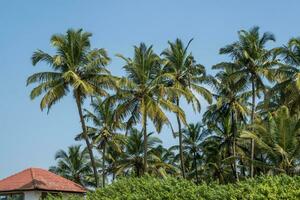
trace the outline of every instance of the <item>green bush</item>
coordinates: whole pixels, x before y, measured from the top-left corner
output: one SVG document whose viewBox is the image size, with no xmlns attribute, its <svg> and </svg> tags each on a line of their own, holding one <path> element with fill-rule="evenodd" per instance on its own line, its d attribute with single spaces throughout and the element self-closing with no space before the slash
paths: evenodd
<svg viewBox="0 0 300 200">
<path fill-rule="evenodd" d="M 217 184 L 209 184 L 211 185 L 203 184 L 198 186 L 186 180 L 172 178 L 160 179 L 150 177 L 121 179 L 104 189 L 98 189 L 97 191 L 88 193 L 86 199 L 89 200 L 183 200 L 230 200 L 262 200 L 266 199 L 271 200 L 276 200 L 280 199 L 293 200 L 300 199 L 300 177 L 291 177 L 282 175 L 284 176 L 278 176 L 270 177 L 272 176 L 259 177 L 240 182 L 236 184 L 221 185 Z M 78 197 L 70 200 L 80 200 L 80 198 Z"/>
<path fill-rule="evenodd" d="M 45 200 L 84 200 L 84 198 L 80 195 L 72 195 L 68 194 L 70 195 L 65 195 L 61 194 L 57 195 L 54 196 L 50 194 L 50 195 L 47 196 Z"/>
</svg>

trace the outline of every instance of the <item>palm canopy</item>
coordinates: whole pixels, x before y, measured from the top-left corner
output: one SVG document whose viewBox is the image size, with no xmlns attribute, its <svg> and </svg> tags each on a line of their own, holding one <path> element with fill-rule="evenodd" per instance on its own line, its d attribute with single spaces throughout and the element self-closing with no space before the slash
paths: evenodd
<svg viewBox="0 0 300 200">
<path fill-rule="evenodd" d="M 198 184 L 199 180 L 199 175 L 198 171 L 199 171 L 198 167 L 201 163 L 202 157 L 202 144 L 204 141 L 208 136 L 209 132 L 205 130 L 203 125 L 199 123 L 195 123 L 197 124 L 189 124 L 186 128 L 182 130 L 183 136 L 183 147 L 185 154 L 185 155 L 189 155 L 186 157 L 190 158 L 192 165 L 191 164 L 192 169 L 190 169 L 189 173 L 190 177 L 194 177 L 195 175 L 195 179 Z"/>
<path fill-rule="evenodd" d="M 228 142 L 225 146 L 224 138 L 220 137 L 208 137 L 202 144 L 203 158 L 202 156 L 204 163 L 204 170 L 203 177 L 204 175 L 206 181 L 214 180 L 218 179 L 220 183 L 223 183 L 232 179 L 231 167 L 230 165 L 232 162 L 232 157 L 228 157 Z"/>
<path fill-rule="evenodd" d="M 50 167 L 50 171 L 82 185 L 87 186 L 89 185 L 89 181 L 90 180 L 86 179 L 92 175 L 92 169 L 89 162 L 89 157 L 87 149 L 82 149 L 80 145 L 74 145 L 76 146 L 72 146 L 68 147 L 68 151 L 60 150 L 55 154 L 55 160 L 57 160 L 57 165 L 55 166 Z"/>
<path fill-rule="evenodd" d="M 272 102 L 270 102 L 271 106 L 273 102 L 273 104 L 287 105 L 294 113 L 300 110 L 299 101 L 300 103 L 300 38 L 293 38 L 289 40 L 287 45 L 276 49 L 276 53 L 282 56 L 287 64 L 280 67 L 276 72 L 278 77 L 279 77 L 278 82 L 271 91 L 275 95 L 272 95 Z"/>
<path fill-rule="evenodd" d="M 83 31 L 82 29 L 77 30 L 69 29 L 65 35 L 61 34 L 53 35 L 51 38 L 51 44 L 56 50 L 56 54 L 52 55 L 40 50 L 35 51 L 32 57 L 33 66 L 42 61 L 51 67 L 52 71 L 35 73 L 27 79 L 27 85 L 38 83 L 40 84 L 32 90 L 30 96 L 32 100 L 45 93 L 40 104 L 41 109 L 47 108 L 50 109 L 52 105 L 56 103 L 68 93 L 71 86 L 74 90 L 74 94 L 78 93 L 83 97 L 86 95 L 90 95 L 96 92 L 100 95 L 105 95 L 108 93 L 104 90 L 113 84 L 110 78 L 109 71 L 105 67 L 110 61 L 109 57 L 104 49 L 91 49 L 90 40 L 91 34 Z"/>
<path fill-rule="evenodd" d="M 225 158 L 232 156 L 232 150 L 233 140 L 235 140 L 236 136 L 234 135 L 231 116 L 228 114 L 224 116 L 221 119 L 215 123 L 209 123 L 208 126 L 208 130 L 211 134 L 212 135 L 207 138 L 207 141 L 214 141 L 218 144 L 218 148 L 224 159 Z"/>
<path fill-rule="evenodd" d="M 100 147 L 107 143 L 113 146 L 117 151 L 121 151 L 119 144 L 124 139 L 118 131 L 124 129 L 125 124 L 120 121 L 115 120 L 115 106 L 109 100 L 103 101 L 99 96 L 93 97 L 93 102 L 91 103 L 92 111 L 85 109 L 85 118 L 87 122 L 92 122 L 93 125 L 88 127 L 88 131 L 89 135 L 92 139 L 94 144 Z M 81 133 L 77 138 L 82 137 Z"/>
<path fill-rule="evenodd" d="M 178 113 L 181 119 L 185 122 L 185 117 L 184 112 L 170 101 L 164 98 L 164 96 L 172 92 L 180 92 L 184 93 L 184 91 L 180 89 L 171 87 L 165 87 L 164 82 L 167 78 L 172 78 L 172 75 L 164 73 L 161 68 L 161 59 L 153 52 L 152 46 L 148 47 L 141 42 L 140 46 L 134 46 L 134 55 L 133 59 L 118 55 L 120 57 L 127 63 L 124 68 L 128 76 L 121 78 L 118 82 L 119 90 L 118 88 L 117 94 L 111 97 L 120 103 L 117 109 L 116 114 L 117 119 L 119 118 L 124 119 L 129 116 L 128 122 L 131 124 L 135 124 L 140 121 L 141 115 L 147 115 L 154 124 L 157 131 L 159 132 L 164 124 L 170 124 L 169 120 L 164 111 L 165 110 Z"/>
<path fill-rule="evenodd" d="M 272 49 L 270 50 L 266 48 L 267 43 L 271 41 L 275 41 L 275 37 L 272 33 L 266 32 L 261 36 L 259 32 L 259 27 L 255 26 L 248 31 L 244 30 L 239 31 L 238 34 L 239 40 L 235 42 L 220 49 L 220 54 L 227 54 L 231 56 L 234 62 L 224 62 L 219 64 L 214 67 L 217 68 L 222 68 L 225 66 L 230 66 L 236 69 L 234 75 L 246 78 L 246 79 L 255 84 L 256 89 L 257 93 L 260 90 L 265 88 L 264 79 L 265 78 L 273 82 L 275 78 L 274 74 L 275 70 L 274 68 L 280 64 L 276 58 L 273 53 L 275 51 Z"/>
<path fill-rule="evenodd" d="M 191 123 L 187 125 L 187 127 L 182 129 L 183 139 L 183 149 L 186 155 L 190 154 L 194 154 L 195 153 L 198 157 L 201 153 L 201 142 L 203 142 L 210 132 L 205 131 L 203 124 L 197 123 L 195 124 Z M 171 150 L 175 150 L 179 149 L 179 145 L 175 145 L 170 148 Z M 178 131 L 174 134 L 177 136 L 178 135 Z"/>
<path fill-rule="evenodd" d="M 189 102 L 193 102 L 194 108 L 200 109 L 200 104 L 197 98 L 196 98 L 191 90 L 195 91 L 201 95 L 211 104 L 212 98 L 210 92 L 204 87 L 199 84 L 203 83 L 207 81 L 205 67 L 197 63 L 192 54 L 188 52 L 188 48 L 192 41 L 191 39 L 185 47 L 183 43 L 180 39 L 176 39 L 174 43 L 168 41 L 169 47 L 163 51 L 161 55 L 164 56 L 165 65 L 163 70 L 167 73 L 171 73 L 174 77 L 174 78 L 168 80 L 166 85 L 172 85 L 179 86 L 185 89 L 185 91 L 188 93 L 183 95 L 185 99 Z M 178 94 L 174 94 L 174 96 L 178 96 Z"/>
<path fill-rule="evenodd" d="M 123 173 L 127 174 L 130 173 L 134 173 L 138 176 L 141 176 L 143 174 L 144 166 L 143 158 L 144 156 L 144 145 L 145 141 L 143 138 L 143 132 L 139 131 L 136 129 L 131 129 L 128 137 L 126 141 L 125 148 L 123 154 L 121 154 L 119 160 L 118 158 L 115 171 L 116 175 L 118 175 Z M 150 155 L 147 157 L 149 164 L 149 168 L 151 169 L 155 168 L 155 164 L 158 162 L 157 158 L 152 150 L 160 144 L 162 143 L 161 140 L 153 136 L 152 137 L 153 133 L 149 133 L 148 135 L 147 133 L 147 153 Z"/>
<path fill-rule="evenodd" d="M 201 152 L 200 144 L 205 140 L 209 133 L 210 132 L 205 131 L 203 125 L 199 123 L 195 123 L 197 124 L 189 124 L 187 128 L 183 129 L 183 139 L 184 147 L 185 151 L 193 154 L 197 154 L 197 156 L 200 156 Z"/>
<path fill-rule="evenodd" d="M 231 76 L 237 71 L 233 68 L 228 66 L 224 66 L 222 71 L 218 72 L 215 77 L 210 79 L 210 85 L 213 90 L 213 96 L 216 100 L 216 103 L 212 104 L 204 114 L 204 122 L 214 123 L 223 118 L 227 115 L 232 115 L 232 114 L 236 115 L 236 118 L 245 121 L 246 117 L 249 113 L 248 105 L 249 106 L 248 100 L 252 93 L 246 91 L 247 89 L 246 80 L 242 77 Z M 215 69 L 215 66 L 212 68 Z"/>
<path fill-rule="evenodd" d="M 271 165 L 276 172 L 281 172 L 283 171 L 289 174 L 295 173 L 296 167 L 300 162 L 299 158 L 300 154 L 300 142 L 299 138 L 300 132 L 300 119 L 299 115 L 291 115 L 289 109 L 285 106 L 283 106 L 275 112 L 268 115 L 267 119 L 263 120 L 257 120 L 255 124 L 251 127 L 253 131 L 245 130 L 243 132 L 242 137 L 250 137 L 254 139 L 259 146 L 259 147 L 263 149 L 266 154 L 268 158 L 267 164 Z"/>
<path fill-rule="evenodd" d="M 299 37 L 297 38 L 293 38 L 289 40 L 287 45 L 284 46 L 277 49 L 277 53 L 281 54 L 286 62 L 289 64 L 293 66 L 300 66 L 300 39 Z"/>
<path fill-rule="evenodd" d="M 212 176 L 219 179 L 222 182 L 224 182 L 225 175 L 227 180 L 232 180 L 233 176 L 237 181 L 238 177 L 238 173 L 237 158 L 244 156 L 243 150 L 238 141 L 239 137 L 235 131 L 235 128 L 232 117 L 230 113 L 226 113 L 215 122 L 209 121 L 208 126 L 207 132 L 210 133 L 210 136 L 206 137 L 204 141 L 201 144 L 202 156 L 205 164 L 204 168 L 213 169 L 211 175 L 207 174 L 208 176 Z"/>
<path fill-rule="evenodd" d="M 164 177 L 167 174 L 178 175 L 178 168 L 174 165 L 176 161 L 176 157 L 175 152 L 174 152 L 172 147 L 168 148 L 170 149 L 164 148 L 162 144 L 159 144 L 159 145 L 151 150 L 151 153 L 155 159 L 154 158 L 150 165 L 152 165 L 152 173 L 156 175 L 159 175 Z"/>
</svg>

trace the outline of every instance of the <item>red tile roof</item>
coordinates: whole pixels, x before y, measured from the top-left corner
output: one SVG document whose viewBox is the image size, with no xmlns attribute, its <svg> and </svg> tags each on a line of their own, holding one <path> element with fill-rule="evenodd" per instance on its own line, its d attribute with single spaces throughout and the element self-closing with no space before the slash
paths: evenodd
<svg viewBox="0 0 300 200">
<path fill-rule="evenodd" d="M 22 191 L 31 190 L 57 191 L 64 192 L 68 192 L 85 193 L 86 191 L 82 186 L 55 174 L 43 169 L 35 168 L 30 168 L 23 171 L 6 178 L 0 181 L 0 192 Z"/>
</svg>

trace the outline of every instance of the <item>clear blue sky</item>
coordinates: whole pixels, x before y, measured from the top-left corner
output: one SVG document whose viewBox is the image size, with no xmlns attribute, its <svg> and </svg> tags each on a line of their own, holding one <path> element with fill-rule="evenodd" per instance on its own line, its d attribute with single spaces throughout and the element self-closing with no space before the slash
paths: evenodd
<svg viewBox="0 0 300 200">
<path fill-rule="evenodd" d="M 54 163 L 54 154 L 59 149 L 64 149 L 68 146 L 74 144 L 73 136 L 81 130 L 74 101 L 71 96 L 67 97 L 58 104 L 53 107 L 49 114 L 39 111 L 39 101 L 30 101 L 29 96 L 30 89 L 25 86 L 26 78 L 32 73 L 46 69 L 43 65 L 33 68 L 30 59 L 32 52 L 38 48 L 49 52 L 53 51 L 49 43 L 50 36 L 55 33 L 63 33 L 69 28 L 80 28 L 93 33 L 92 43 L 94 47 L 105 47 L 113 59 L 110 68 L 113 74 L 122 75 L 122 62 L 113 56 L 118 52 L 128 56 L 132 55 L 132 46 L 142 41 L 153 45 L 159 54 L 166 46 L 167 41 L 179 37 L 186 41 L 191 38 L 195 39 L 192 44 L 191 49 L 198 61 L 206 66 L 209 73 L 212 65 L 228 58 L 218 55 L 218 49 L 223 46 L 237 39 L 236 32 L 241 29 L 247 29 L 255 25 L 260 26 L 262 31 L 272 31 L 276 36 L 278 45 L 285 43 L 291 36 L 300 36 L 299 15 L 300 2 L 295 0 L 286 1 L 262 0 L 241 1 L 237 0 L 206 0 L 201 1 L 197 0 L 126 0 L 93 0 L 42 0 L 28 0 L 24 1 L 8 0 L 1 0 L 0 5 L 0 133 L 0 179 L 25 168 L 33 166 L 47 168 Z M 168 146 L 174 142 L 171 138 L 170 132 L 166 129 L 160 136 Z M 188 110 L 188 121 L 195 121 L 201 117 Z"/>
</svg>

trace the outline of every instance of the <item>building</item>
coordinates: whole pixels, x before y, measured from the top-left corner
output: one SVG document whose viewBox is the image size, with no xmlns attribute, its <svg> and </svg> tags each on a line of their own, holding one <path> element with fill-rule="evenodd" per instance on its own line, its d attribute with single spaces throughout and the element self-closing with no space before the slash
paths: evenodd
<svg viewBox="0 0 300 200">
<path fill-rule="evenodd" d="M 48 194 L 57 194 L 66 195 L 73 194 L 84 195 L 86 192 L 85 188 L 78 184 L 64 178 L 48 171 L 43 169 L 35 168 L 30 168 L 23 171 L 8 177 L 0 181 L 0 200 L 5 200 L 9 199 L 18 200 L 39 200 L 44 198 Z"/>
</svg>

